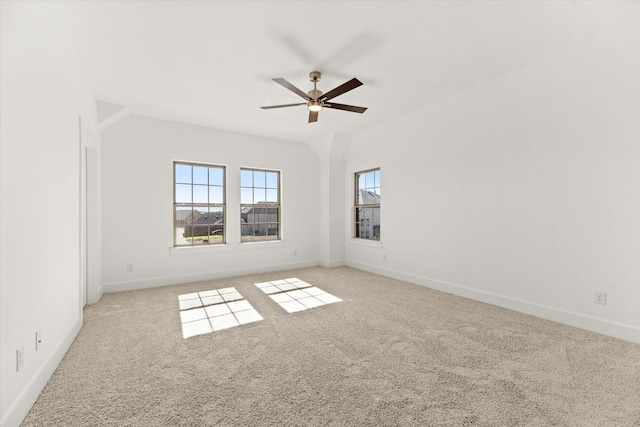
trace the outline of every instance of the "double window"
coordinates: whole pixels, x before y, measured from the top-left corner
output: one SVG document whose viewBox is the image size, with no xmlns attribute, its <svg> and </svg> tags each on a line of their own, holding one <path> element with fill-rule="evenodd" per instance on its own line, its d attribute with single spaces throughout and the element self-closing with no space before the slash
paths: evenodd
<svg viewBox="0 0 640 427">
<path fill-rule="evenodd" d="M 197 246 L 224 243 L 225 239 L 225 166 L 174 162 L 174 246 Z"/>
<path fill-rule="evenodd" d="M 354 203 L 355 209 L 354 238 L 364 239 L 380 241 L 380 168 L 355 173 L 355 199 Z"/>
<path fill-rule="evenodd" d="M 280 172 L 271 170 L 241 169 L 241 242 L 280 240 L 281 207 L 280 202 Z"/>
<path fill-rule="evenodd" d="M 226 230 L 225 223 L 226 201 L 225 202 L 226 188 L 225 181 L 226 171 L 224 166 L 181 162 L 174 162 L 174 246 L 200 246 L 225 243 Z M 240 220 L 241 242 L 247 242 L 281 240 L 280 171 L 253 169 L 240 169 Z"/>
</svg>

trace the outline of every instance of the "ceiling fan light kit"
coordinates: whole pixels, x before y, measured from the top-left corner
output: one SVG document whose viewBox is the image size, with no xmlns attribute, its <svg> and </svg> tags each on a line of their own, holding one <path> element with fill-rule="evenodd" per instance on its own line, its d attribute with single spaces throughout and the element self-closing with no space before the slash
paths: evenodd
<svg viewBox="0 0 640 427">
<path fill-rule="evenodd" d="M 318 71 L 312 71 L 309 75 L 310 81 L 314 83 L 314 88 L 306 94 L 283 78 L 275 78 L 272 80 L 281 85 L 306 100 L 304 103 L 286 104 L 260 107 L 263 109 L 270 109 L 297 106 L 306 104 L 309 111 L 309 123 L 316 122 L 318 118 L 318 112 L 325 108 L 335 109 L 363 114 L 368 108 L 328 102 L 326 102 L 357 87 L 364 84 L 355 78 L 354 78 L 330 91 L 325 94 L 316 87 L 317 83 L 321 78 L 321 73 Z"/>
<path fill-rule="evenodd" d="M 316 112 L 318 112 L 322 110 L 323 109 L 323 105 L 321 102 L 312 100 L 308 102 L 308 107 L 309 111 Z"/>
</svg>

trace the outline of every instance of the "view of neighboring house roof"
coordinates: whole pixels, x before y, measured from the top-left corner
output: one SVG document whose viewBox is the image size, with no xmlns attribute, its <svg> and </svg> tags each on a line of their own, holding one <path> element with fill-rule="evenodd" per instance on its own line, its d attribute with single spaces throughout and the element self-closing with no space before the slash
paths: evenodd
<svg viewBox="0 0 640 427">
<path fill-rule="evenodd" d="M 360 203 L 365 204 L 380 204 L 380 195 L 375 193 L 372 191 L 365 189 L 361 189 L 360 192 Z"/>
<path fill-rule="evenodd" d="M 196 210 L 178 210 L 176 213 L 176 220 L 179 221 L 183 221 L 188 220 L 192 218 L 196 219 L 196 220 L 202 216 L 202 213 Z"/>
<path fill-rule="evenodd" d="M 192 224 L 196 225 L 209 224 L 223 224 L 223 219 L 222 214 L 215 214 L 212 219 L 216 221 L 212 222 L 209 222 L 209 215 L 205 214 L 202 214 L 202 215 L 192 222 Z"/>
</svg>

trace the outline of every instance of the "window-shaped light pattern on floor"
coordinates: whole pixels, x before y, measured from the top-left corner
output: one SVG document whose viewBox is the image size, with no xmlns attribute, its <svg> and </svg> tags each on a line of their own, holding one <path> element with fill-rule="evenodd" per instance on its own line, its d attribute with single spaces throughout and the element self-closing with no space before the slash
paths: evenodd
<svg viewBox="0 0 640 427">
<path fill-rule="evenodd" d="M 289 279 L 276 280 L 268 282 L 263 282 L 254 284 L 289 313 L 300 311 L 342 301 L 341 299 L 297 278 L 287 278 Z"/>
<path fill-rule="evenodd" d="M 221 288 L 223 289 L 205 291 L 179 295 L 180 316 L 182 325 L 183 338 L 190 337 L 262 320 L 263 318 L 239 292 L 233 287 Z"/>
</svg>

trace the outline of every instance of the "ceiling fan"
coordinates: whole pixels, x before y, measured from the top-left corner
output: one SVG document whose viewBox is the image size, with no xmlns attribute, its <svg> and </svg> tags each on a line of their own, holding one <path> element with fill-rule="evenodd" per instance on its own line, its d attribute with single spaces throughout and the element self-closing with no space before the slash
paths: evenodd
<svg viewBox="0 0 640 427">
<path fill-rule="evenodd" d="M 274 78 L 272 80 L 293 92 L 303 98 L 307 102 L 260 107 L 263 109 L 268 109 L 307 105 L 309 112 L 309 123 L 318 121 L 318 112 L 324 108 L 328 108 L 354 112 L 359 113 L 364 113 L 368 108 L 330 102 L 330 100 L 363 84 L 358 79 L 354 78 L 330 91 L 325 94 L 316 87 L 317 82 L 321 80 L 321 73 L 317 71 L 312 71 L 309 75 L 310 81 L 314 83 L 314 88 L 307 93 L 305 93 L 287 81 L 283 78 Z"/>
</svg>

